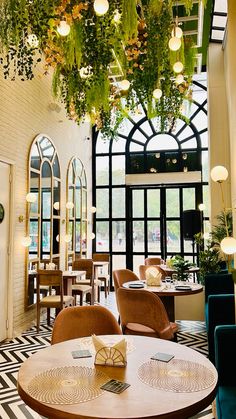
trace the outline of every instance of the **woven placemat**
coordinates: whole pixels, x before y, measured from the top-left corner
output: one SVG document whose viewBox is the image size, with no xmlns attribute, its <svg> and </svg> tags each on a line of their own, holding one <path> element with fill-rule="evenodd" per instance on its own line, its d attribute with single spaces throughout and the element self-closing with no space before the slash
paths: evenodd
<svg viewBox="0 0 236 419">
<path fill-rule="evenodd" d="M 213 371 L 203 365 L 193 362 L 176 359 L 172 359 L 170 362 L 166 363 L 158 361 L 150 361 L 141 365 L 138 370 L 138 376 L 141 381 L 155 388 L 168 391 L 177 392 L 194 392 L 206 389 L 216 383 L 216 377 Z"/>
<path fill-rule="evenodd" d="M 97 353 L 96 352 L 92 341 L 92 337 L 83 337 L 85 338 L 80 338 L 79 342 L 76 346 L 77 349 L 82 350 L 88 350 L 93 354 Z M 104 343 L 106 347 L 111 347 L 117 343 L 125 337 L 121 335 L 117 338 L 111 336 L 107 337 L 101 337 L 99 336 Z M 134 345 L 132 337 L 128 339 L 126 339 L 127 345 L 127 354 L 134 351 L 136 349 Z"/>
<path fill-rule="evenodd" d="M 28 393 L 37 400 L 45 403 L 54 404 L 74 404 L 88 401 L 100 396 L 104 392 L 99 388 L 110 379 L 107 376 L 101 372 L 97 371 L 93 368 L 78 366 L 65 366 L 47 370 L 34 377 L 28 385 Z"/>
</svg>

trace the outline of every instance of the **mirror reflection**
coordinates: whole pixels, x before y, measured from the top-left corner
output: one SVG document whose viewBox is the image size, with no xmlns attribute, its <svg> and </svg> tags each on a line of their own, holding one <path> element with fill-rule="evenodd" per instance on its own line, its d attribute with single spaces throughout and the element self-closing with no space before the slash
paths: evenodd
<svg viewBox="0 0 236 419">
<path fill-rule="evenodd" d="M 33 199 L 28 202 L 28 210 L 27 232 L 31 239 L 31 243 L 28 249 L 27 261 L 26 290 L 26 305 L 29 306 L 36 302 L 36 272 L 38 268 L 42 269 L 46 268 L 49 263 L 55 263 L 56 268 L 60 269 L 60 206 L 61 190 L 60 167 L 56 149 L 51 139 L 43 135 L 38 135 L 33 142 L 30 152 L 29 161 L 29 192 L 33 195 Z"/>
</svg>

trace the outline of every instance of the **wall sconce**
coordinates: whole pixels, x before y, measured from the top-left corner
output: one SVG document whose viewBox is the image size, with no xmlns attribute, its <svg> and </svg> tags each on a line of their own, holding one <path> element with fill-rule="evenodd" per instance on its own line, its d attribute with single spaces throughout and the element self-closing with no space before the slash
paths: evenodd
<svg viewBox="0 0 236 419">
<path fill-rule="evenodd" d="M 74 207 L 74 203 L 70 201 L 69 200 L 66 204 L 66 208 L 69 210 L 73 209 Z"/>
<path fill-rule="evenodd" d="M 226 237 L 221 241 L 220 246 L 222 251 L 227 255 L 231 255 L 235 253 L 236 253 L 236 240 L 234 237 L 230 237 L 229 234 L 227 219 L 226 209 L 222 183 L 227 180 L 228 176 L 228 170 L 223 166 L 215 166 L 211 171 L 211 179 L 215 182 L 217 182 L 220 186 L 222 202 L 224 218 L 225 219 Z"/>
<path fill-rule="evenodd" d="M 32 240 L 30 236 L 26 236 L 22 238 L 21 243 L 24 247 L 29 247 L 31 244 Z"/>
<path fill-rule="evenodd" d="M 29 213 L 30 211 L 30 207 L 32 203 L 36 202 L 37 197 L 36 194 L 29 192 L 26 196 L 26 200 L 29 205 Z M 27 218 L 26 218 L 22 215 L 21 214 L 18 218 L 18 221 L 21 223 L 29 219 Z"/>
</svg>

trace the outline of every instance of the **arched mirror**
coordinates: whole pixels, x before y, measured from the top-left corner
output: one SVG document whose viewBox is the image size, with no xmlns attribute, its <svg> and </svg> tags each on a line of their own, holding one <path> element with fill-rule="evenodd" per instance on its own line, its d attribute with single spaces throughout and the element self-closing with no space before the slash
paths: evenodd
<svg viewBox="0 0 236 419">
<path fill-rule="evenodd" d="M 66 206 L 67 210 L 66 224 L 67 238 L 66 267 L 72 266 L 72 261 L 83 256 L 87 256 L 87 183 L 85 170 L 81 160 L 74 156 L 69 163 L 67 178 L 67 202 Z"/>
<path fill-rule="evenodd" d="M 30 236 L 31 241 L 28 247 L 27 261 L 26 290 L 26 305 L 30 306 L 36 302 L 36 285 L 35 274 L 38 268 L 45 268 L 48 263 L 54 263 L 56 268 L 60 268 L 60 246 L 59 242 L 60 232 L 60 206 L 61 184 L 60 167 L 57 152 L 51 139 L 41 133 L 34 140 L 31 147 L 29 157 L 29 192 L 26 197 L 27 201 L 27 236 Z"/>
</svg>

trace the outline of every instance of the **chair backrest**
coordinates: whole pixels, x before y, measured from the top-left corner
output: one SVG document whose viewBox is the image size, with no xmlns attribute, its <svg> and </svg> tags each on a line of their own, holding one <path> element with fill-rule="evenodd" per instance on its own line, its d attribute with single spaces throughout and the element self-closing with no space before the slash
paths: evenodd
<svg viewBox="0 0 236 419">
<path fill-rule="evenodd" d="M 222 325 L 216 327 L 215 332 L 215 343 L 216 363 L 216 367 L 218 371 L 218 382 L 219 386 L 233 386 L 235 389 L 235 384 L 236 366 L 235 357 L 236 335 L 236 325 Z"/>
<path fill-rule="evenodd" d="M 108 267 L 107 265 L 107 270 L 106 270 L 109 274 L 110 266 L 110 255 L 107 253 L 93 253 L 92 257 L 93 259 L 93 261 L 102 261 L 109 262 Z"/>
<path fill-rule="evenodd" d="M 145 262 L 144 260 L 145 265 L 159 265 L 165 262 L 163 260 L 161 257 L 149 257 L 145 259 Z"/>
<path fill-rule="evenodd" d="M 139 279 L 137 275 L 132 271 L 128 269 L 118 269 L 120 270 L 115 270 L 113 271 L 113 275 L 115 291 L 120 287 L 126 282 L 131 281 L 139 281 Z"/>
<path fill-rule="evenodd" d="M 64 293 L 63 286 L 63 272 L 60 270 L 47 270 L 43 269 L 45 270 L 38 270 L 37 275 L 37 302 L 39 305 L 40 301 L 40 286 L 58 287 L 61 301 L 61 307 L 63 307 L 63 297 Z"/>
<path fill-rule="evenodd" d="M 51 344 L 54 344 L 68 340 L 82 337 L 91 336 L 92 334 L 99 335 L 121 334 L 121 330 L 116 319 L 110 311 L 104 307 L 98 306 L 78 306 L 76 307 L 70 307 L 63 310 L 59 313 L 55 320 L 53 328 Z"/>
<path fill-rule="evenodd" d="M 209 274 L 205 276 L 205 300 L 207 303 L 208 297 L 209 295 L 226 294 L 234 294 L 234 282 L 231 273 L 225 274 L 217 273 L 219 274 Z"/>
<path fill-rule="evenodd" d="M 157 270 L 162 274 L 162 278 L 163 280 L 166 276 L 166 273 L 157 265 L 140 265 L 139 268 L 139 272 L 140 280 L 146 280 L 146 272 L 151 266 L 152 270 L 153 268 Z"/>
<path fill-rule="evenodd" d="M 143 325 L 155 330 L 157 337 L 168 340 L 173 339 L 174 335 L 164 306 L 159 297 L 153 293 L 145 290 L 134 290 L 122 288 L 117 289 L 117 297 L 122 329 L 125 334 L 125 329 L 128 323 L 134 323 Z"/>
<path fill-rule="evenodd" d="M 84 259 L 83 258 L 73 261 L 72 265 L 72 269 L 75 270 L 79 270 L 86 271 L 86 279 L 90 279 L 92 284 L 94 277 L 94 273 L 93 260 L 91 259 Z"/>
</svg>

